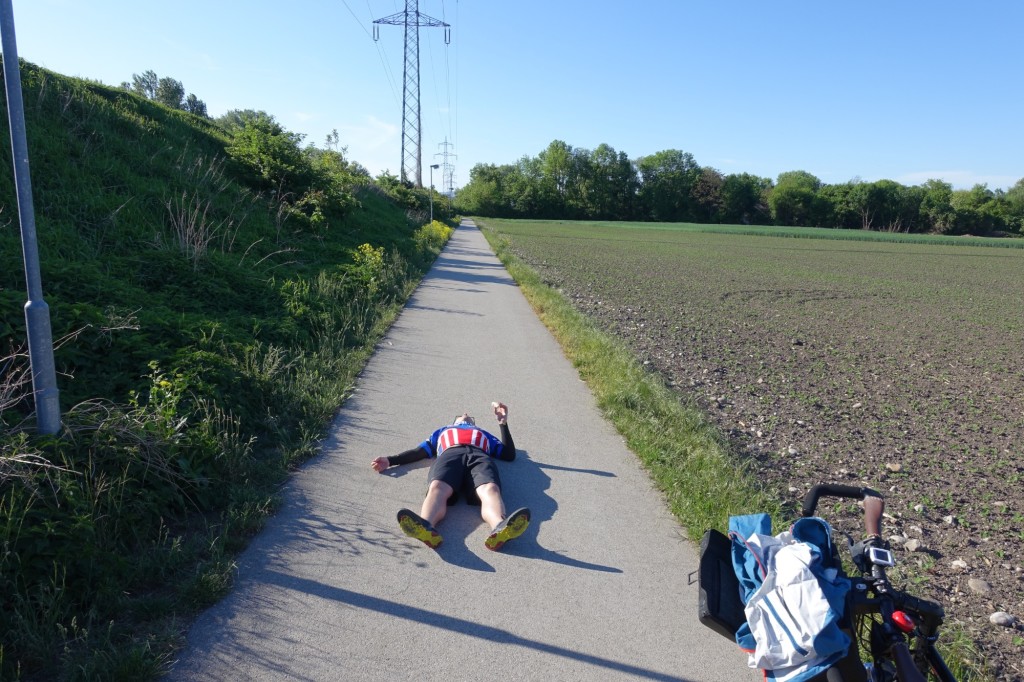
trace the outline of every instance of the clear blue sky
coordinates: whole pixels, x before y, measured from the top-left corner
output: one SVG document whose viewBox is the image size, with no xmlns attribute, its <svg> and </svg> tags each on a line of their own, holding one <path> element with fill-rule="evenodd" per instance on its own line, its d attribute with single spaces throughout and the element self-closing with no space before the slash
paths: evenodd
<svg viewBox="0 0 1024 682">
<path fill-rule="evenodd" d="M 991 189 L 1007 188 L 1024 176 L 1023 1 L 952 2 L 945 0 L 889 2 L 662 0 L 611 3 L 582 0 L 420 0 L 419 11 L 452 24 L 450 45 L 445 46 L 442 29 L 420 29 L 423 183 L 448 138 L 458 188 L 478 163 L 503 164 L 538 155 L 555 139 L 589 150 L 604 142 L 633 159 L 667 149 L 679 149 L 725 174 L 747 172 L 774 179 L 783 171 L 806 170 L 828 183 L 886 178 L 910 185 L 941 177 L 959 189 L 986 182 Z M 336 128 L 349 155 L 374 173 L 401 171 L 403 28 L 381 25 L 379 42 L 372 39 L 372 20 L 404 10 L 404 0 L 162 0 L 13 0 L 19 56 L 54 71 L 116 85 L 148 69 L 176 79 L 205 102 L 214 118 L 232 109 L 261 109 L 317 146 Z"/>
</svg>

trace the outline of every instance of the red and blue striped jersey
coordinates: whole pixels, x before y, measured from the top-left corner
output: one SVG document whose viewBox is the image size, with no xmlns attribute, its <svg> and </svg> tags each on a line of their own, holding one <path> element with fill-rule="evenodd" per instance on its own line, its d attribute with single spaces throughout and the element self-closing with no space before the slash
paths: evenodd
<svg viewBox="0 0 1024 682">
<path fill-rule="evenodd" d="M 426 440 L 421 443 L 420 447 L 426 451 L 429 457 L 436 457 L 452 446 L 465 445 L 474 447 L 491 456 L 500 458 L 503 447 L 502 441 L 485 430 L 463 423 L 456 425 L 447 425 L 438 429 Z"/>
</svg>

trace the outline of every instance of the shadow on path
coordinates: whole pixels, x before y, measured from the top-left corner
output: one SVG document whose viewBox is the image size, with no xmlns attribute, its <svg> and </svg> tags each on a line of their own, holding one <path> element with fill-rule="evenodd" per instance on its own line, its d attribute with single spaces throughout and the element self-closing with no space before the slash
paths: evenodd
<svg viewBox="0 0 1024 682">
<path fill-rule="evenodd" d="M 267 582 L 288 589 L 297 590 L 320 598 L 332 600 L 352 607 L 365 609 L 395 617 L 447 630 L 493 642 L 533 649 L 551 655 L 572 659 L 602 668 L 613 670 L 651 680 L 662 680 L 668 682 L 691 682 L 685 678 L 663 673 L 525 638 L 505 630 L 387 600 L 358 593 L 342 588 L 274 571 L 266 571 L 265 576 Z"/>
<path fill-rule="evenodd" d="M 538 542 L 538 535 L 543 523 L 551 520 L 559 505 L 545 492 L 550 486 L 550 479 L 544 469 L 606 477 L 615 477 L 612 473 L 598 470 L 573 468 L 539 463 L 532 460 L 527 450 L 517 447 L 517 459 L 510 463 L 502 462 L 498 464 L 502 480 L 502 493 L 508 512 L 525 505 L 531 510 L 531 524 L 524 535 L 504 547 L 502 553 L 524 558 L 540 560 L 588 570 L 611 573 L 622 573 L 622 569 L 575 559 L 559 552 L 546 549 Z M 465 541 L 482 523 L 479 505 L 468 505 L 461 494 L 457 501 L 449 506 L 445 518 L 437 527 L 445 541 L 436 551 L 439 557 L 448 564 L 470 570 L 494 572 L 494 567 L 467 546 Z M 393 478 L 405 476 L 424 469 L 422 493 L 426 494 L 429 460 L 424 460 L 408 465 L 386 469 L 383 475 Z M 396 510 L 403 505 L 418 512 L 423 501 L 419 499 L 406 501 L 396 500 Z M 417 541 L 409 540 L 411 544 L 418 545 Z"/>
<path fill-rule="evenodd" d="M 551 480 L 544 469 L 614 478 L 612 473 L 598 470 L 580 469 L 540 463 L 533 460 L 527 450 L 517 447 L 517 457 L 510 468 L 502 470 L 503 494 L 507 507 L 512 510 L 521 506 L 528 506 L 531 511 L 531 524 L 523 536 L 501 550 L 504 553 L 525 558 L 541 560 L 583 569 L 611 573 L 623 573 L 619 568 L 582 561 L 545 548 L 539 542 L 538 535 L 543 523 L 552 520 L 559 504 L 546 492 L 550 487 Z"/>
</svg>

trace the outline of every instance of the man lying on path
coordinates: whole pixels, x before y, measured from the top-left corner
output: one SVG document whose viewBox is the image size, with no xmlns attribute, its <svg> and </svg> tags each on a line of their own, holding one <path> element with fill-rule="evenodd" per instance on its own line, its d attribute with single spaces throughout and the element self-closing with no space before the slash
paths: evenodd
<svg viewBox="0 0 1024 682">
<path fill-rule="evenodd" d="M 379 474 L 391 466 L 407 464 L 429 458 L 435 458 L 430 468 L 428 489 L 419 515 L 403 507 L 397 514 L 399 526 L 405 534 L 436 550 L 443 540 L 435 527 L 444 518 L 447 506 L 455 502 L 459 491 L 466 495 L 467 503 L 480 505 L 482 518 L 493 529 L 484 542 L 488 549 L 497 551 L 508 541 L 518 537 L 527 529 L 530 518 L 529 508 L 520 508 L 506 516 L 499 475 L 495 460 L 513 461 L 517 453 L 507 423 L 508 407 L 502 403 L 491 403 L 501 431 L 501 439 L 476 426 L 474 418 L 465 412 L 456 418 L 453 423 L 437 429 L 417 447 L 394 456 L 376 458 L 370 464 Z"/>
</svg>

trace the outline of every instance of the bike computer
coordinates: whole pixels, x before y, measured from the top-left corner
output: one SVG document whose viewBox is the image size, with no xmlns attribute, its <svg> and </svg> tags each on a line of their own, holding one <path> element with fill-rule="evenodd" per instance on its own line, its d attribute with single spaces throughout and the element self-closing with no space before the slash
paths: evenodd
<svg viewBox="0 0 1024 682">
<path fill-rule="evenodd" d="M 874 547 L 868 547 L 868 558 L 871 563 L 875 565 L 882 566 L 891 567 L 895 566 L 895 558 L 891 551 L 882 548 Z"/>
</svg>

